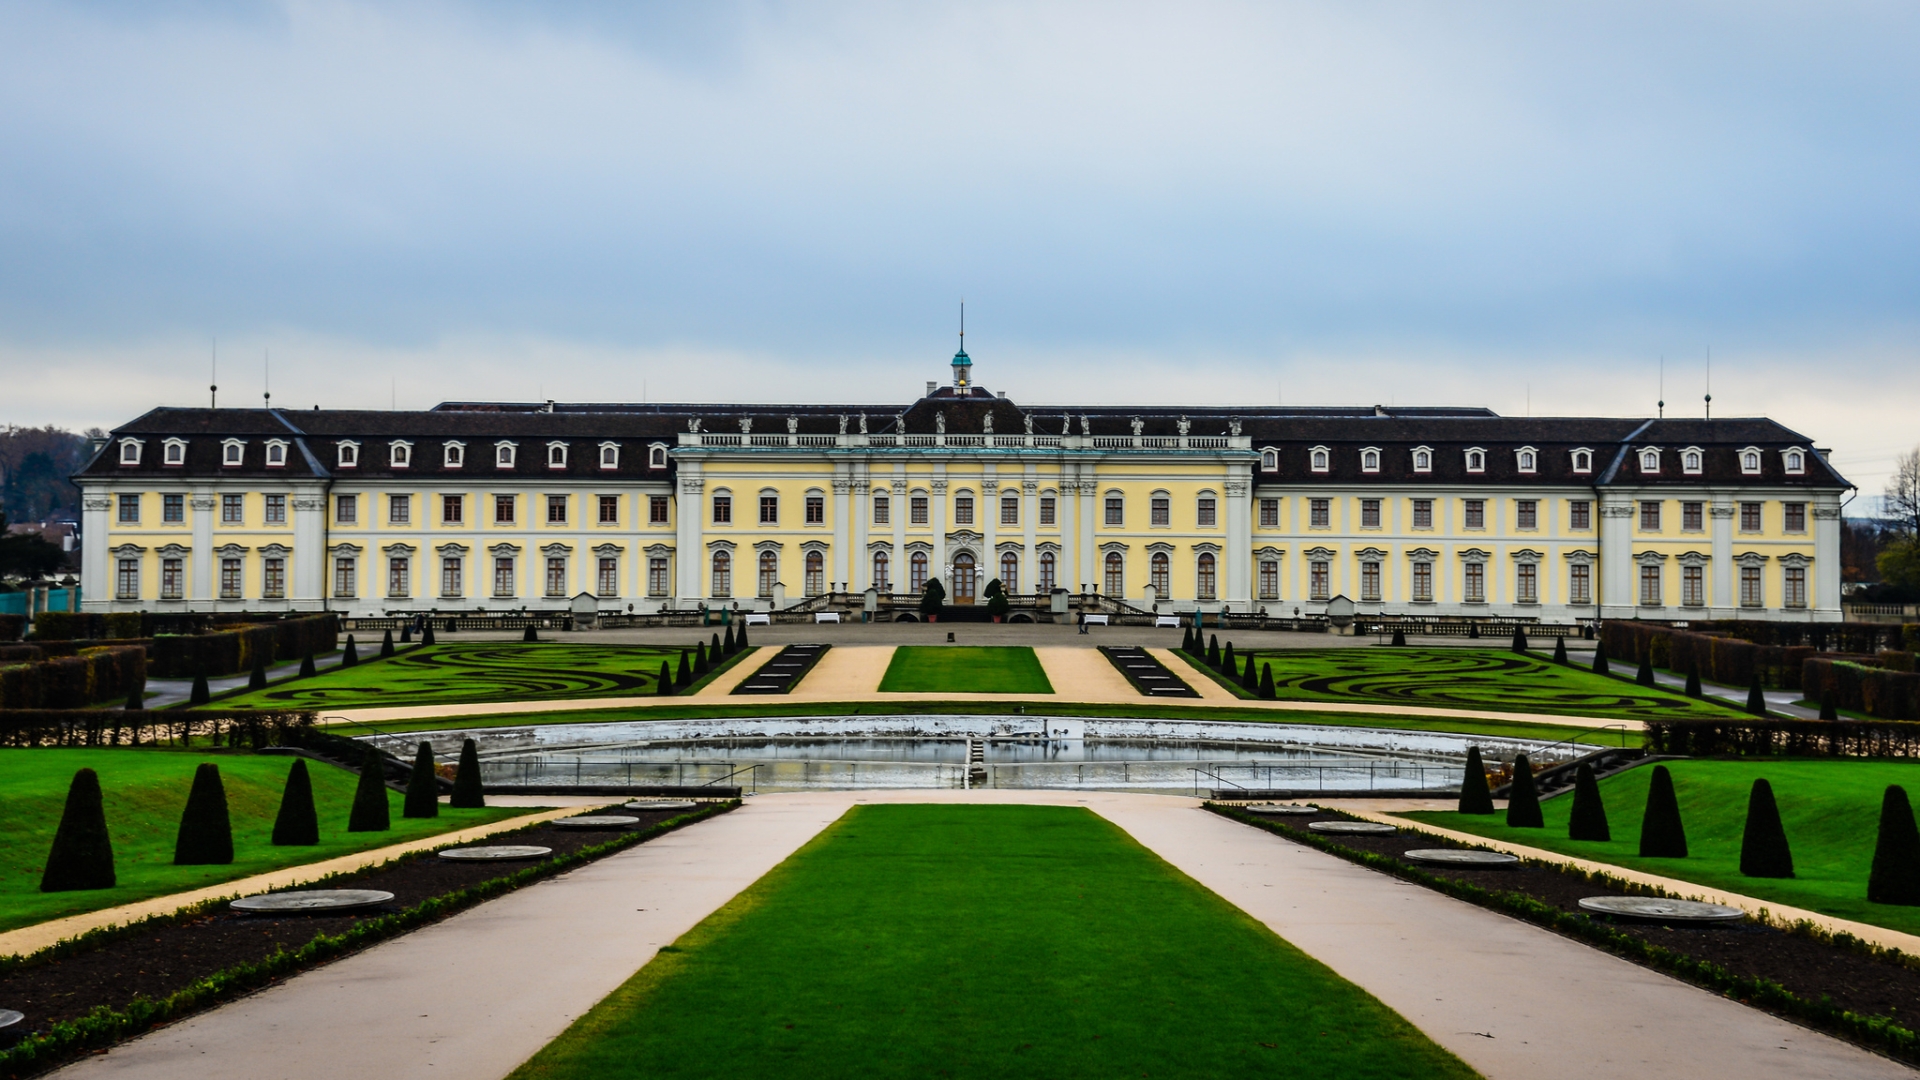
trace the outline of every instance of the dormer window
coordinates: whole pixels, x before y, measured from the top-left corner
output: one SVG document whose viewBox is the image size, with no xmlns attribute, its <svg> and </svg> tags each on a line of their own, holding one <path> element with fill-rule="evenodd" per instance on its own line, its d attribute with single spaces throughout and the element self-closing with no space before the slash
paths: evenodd
<svg viewBox="0 0 1920 1080">
<path fill-rule="evenodd" d="M 1423 446 L 1414 448 L 1412 457 L 1413 463 L 1413 472 L 1418 473 L 1430 473 L 1432 469 L 1433 458 L 1431 449 Z"/>
<path fill-rule="evenodd" d="M 1593 457 L 1590 449 L 1581 448 L 1572 451 L 1571 456 L 1572 471 L 1577 474 L 1591 474 Z"/>
<path fill-rule="evenodd" d="M 179 439 L 166 439 L 163 444 L 163 464 L 170 466 L 183 466 L 185 462 L 186 442 Z"/>
<path fill-rule="evenodd" d="M 649 468 L 656 469 L 665 469 L 668 463 L 667 448 L 665 444 L 654 443 L 649 447 Z"/>
<path fill-rule="evenodd" d="M 1361 451 L 1361 468 L 1364 473 L 1378 473 L 1380 469 L 1380 451 L 1375 448 L 1366 448 Z"/>
<path fill-rule="evenodd" d="M 222 441 L 222 467 L 236 467 L 242 465 L 244 461 L 244 454 L 245 442 L 237 439 L 230 439 Z"/>
<path fill-rule="evenodd" d="M 397 440 L 390 443 L 389 451 L 390 467 L 394 469 L 403 469 L 410 468 L 412 443 Z"/>
<path fill-rule="evenodd" d="M 515 443 L 507 441 L 496 442 L 496 468 L 509 469 L 514 467 L 517 447 Z"/>
<path fill-rule="evenodd" d="M 1313 473 L 1327 473 L 1330 469 L 1330 453 L 1326 447 L 1313 447 L 1310 451 L 1310 468 Z"/>
<path fill-rule="evenodd" d="M 1660 470 L 1660 451 L 1655 448 L 1646 448 L 1639 453 L 1640 471 L 1644 474 L 1657 474 Z"/>
<path fill-rule="evenodd" d="M 141 460 L 143 445 L 143 441 L 129 438 L 120 440 L 119 464 L 124 465 L 138 465 Z"/>
<path fill-rule="evenodd" d="M 1276 449 L 1268 448 L 1262 450 L 1261 461 L 1261 471 L 1273 472 L 1278 470 L 1278 453 Z"/>
<path fill-rule="evenodd" d="M 338 468 L 357 468 L 359 444 L 355 442 L 347 441 L 338 444 Z"/>
<path fill-rule="evenodd" d="M 614 442 L 604 442 L 599 445 L 599 464 L 601 469 L 606 470 L 617 469 L 619 461 L 619 444 Z"/>
<path fill-rule="evenodd" d="M 288 444 L 283 440 L 268 440 L 265 446 L 266 451 L 265 455 L 266 465 L 271 468 L 283 467 L 286 465 Z"/>
<path fill-rule="evenodd" d="M 1465 456 L 1465 468 L 1468 473 L 1484 473 L 1486 466 L 1486 454 L 1484 450 L 1479 448 L 1473 448 L 1466 451 Z"/>
<path fill-rule="evenodd" d="M 1747 447 L 1740 451 L 1739 457 L 1742 475 L 1759 475 L 1762 470 L 1762 451 L 1756 447 Z"/>
<path fill-rule="evenodd" d="M 1683 473 L 1690 475 L 1698 475 L 1703 472 L 1704 454 L 1699 448 L 1689 447 L 1681 452 L 1681 458 Z"/>
<path fill-rule="evenodd" d="M 1534 474 L 1538 471 L 1537 467 L 1538 459 L 1537 451 L 1531 447 L 1524 447 L 1516 451 L 1516 471 L 1522 474 Z"/>
<path fill-rule="evenodd" d="M 548 442 L 547 449 L 547 461 L 549 469 L 564 469 L 567 464 L 567 444 L 563 442 Z"/>
<path fill-rule="evenodd" d="M 1805 474 L 1805 456 L 1803 451 L 1797 448 L 1786 450 L 1783 456 L 1784 470 L 1787 474 L 1794 475 Z"/>
<path fill-rule="evenodd" d="M 464 444 L 459 442 L 449 442 L 444 445 L 443 465 L 447 468 L 462 468 L 464 463 Z"/>
</svg>

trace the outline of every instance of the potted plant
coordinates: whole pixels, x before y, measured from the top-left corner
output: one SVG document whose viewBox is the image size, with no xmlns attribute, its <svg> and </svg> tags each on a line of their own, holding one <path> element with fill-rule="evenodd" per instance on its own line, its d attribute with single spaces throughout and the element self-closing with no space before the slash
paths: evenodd
<svg viewBox="0 0 1920 1080">
<path fill-rule="evenodd" d="M 1000 580 L 996 578 L 990 581 L 985 588 L 986 607 L 994 623 L 1002 623 L 1011 606 Z"/>
<path fill-rule="evenodd" d="M 946 594 L 943 586 L 937 577 L 928 580 L 919 603 L 919 609 L 927 618 L 929 622 L 937 622 L 938 615 L 943 605 Z"/>
</svg>

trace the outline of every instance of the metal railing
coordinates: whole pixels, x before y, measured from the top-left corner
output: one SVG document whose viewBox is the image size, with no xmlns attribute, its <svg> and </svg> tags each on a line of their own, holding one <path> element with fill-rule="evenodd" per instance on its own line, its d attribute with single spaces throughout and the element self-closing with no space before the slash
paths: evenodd
<svg viewBox="0 0 1920 1080">
<path fill-rule="evenodd" d="M 1223 787 L 1259 790 L 1284 790 L 1349 794 L 1364 791 L 1388 790 L 1392 791 L 1431 790 L 1438 794 L 1458 791 L 1463 773 L 1462 766 L 1370 761 L 1323 765 L 1292 763 L 1225 762 L 1189 766 L 1195 797 L 1205 790 L 1199 781 L 1203 776 Z M 1343 782 L 1328 784 L 1328 778 Z"/>
</svg>

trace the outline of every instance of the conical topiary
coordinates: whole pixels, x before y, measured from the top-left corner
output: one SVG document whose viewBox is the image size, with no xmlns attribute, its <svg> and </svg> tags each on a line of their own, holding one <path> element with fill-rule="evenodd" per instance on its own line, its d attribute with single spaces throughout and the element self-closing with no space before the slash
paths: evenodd
<svg viewBox="0 0 1920 1080">
<path fill-rule="evenodd" d="M 1833 689 L 1830 687 L 1823 690 L 1820 697 L 1819 720 L 1835 721 L 1839 719 L 1837 711 L 1836 697 Z"/>
<path fill-rule="evenodd" d="M 1742 839 L 1740 869 L 1743 876 L 1772 878 L 1790 878 L 1795 876 L 1792 857 L 1774 796 L 1769 782 L 1763 778 L 1754 780 L 1750 793 L 1749 807 Z"/>
<path fill-rule="evenodd" d="M 410 622 L 402 625 L 399 643 L 411 643 L 411 639 L 412 627 Z"/>
<path fill-rule="evenodd" d="M 1472 639 L 1476 639 L 1480 638 L 1479 625 L 1476 621 L 1469 624 L 1468 638 Z"/>
<path fill-rule="evenodd" d="M 1650 655 L 1642 657 L 1636 672 L 1635 680 L 1636 684 L 1647 687 L 1652 687 L 1656 685 L 1655 675 L 1650 659 Z"/>
<path fill-rule="evenodd" d="M 295 758 L 283 790 L 283 795 L 271 834 L 271 843 L 276 846 L 309 846 L 319 844 L 318 820 L 308 768 L 304 759 Z"/>
<path fill-rule="evenodd" d="M 657 696 L 671 696 L 674 692 L 674 682 L 669 662 L 663 660 L 657 677 L 656 692 Z"/>
<path fill-rule="evenodd" d="M 358 662 L 357 650 L 354 635 L 348 634 L 342 652 L 340 667 L 345 668 L 356 666 Z"/>
<path fill-rule="evenodd" d="M 367 745 L 350 813 L 348 832 L 386 831 L 391 828 L 389 802 L 384 779 L 383 758 L 375 748 Z"/>
<path fill-rule="evenodd" d="M 229 809 L 217 765 L 202 762 L 197 768 L 177 832 L 174 865 L 226 865 L 233 863 L 234 851 Z"/>
<path fill-rule="evenodd" d="M 1684 692 L 1688 697 L 1699 698 L 1703 697 L 1703 692 L 1697 662 L 1689 666 Z"/>
<path fill-rule="evenodd" d="M 1506 825 L 1516 828 L 1544 828 L 1544 821 L 1530 763 L 1525 753 L 1516 756 L 1513 766 L 1513 779 L 1509 789 Z"/>
<path fill-rule="evenodd" d="M 1239 670 L 1239 665 L 1234 653 L 1232 643 L 1227 641 L 1221 653 L 1220 670 L 1229 676 L 1237 674 Z"/>
<path fill-rule="evenodd" d="M 395 642 L 392 630 L 388 629 L 384 633 L 382 643 L 378 655 L 383 659 L 392 657 L 395 653 Z"/>
<path fill-rule="evenodd" d="M 748 634 L 748 627 L 743 623 L 739 628 L 737 638 L 737 645 L 739 649 L 744 649 L 749 647 Z"/>
<path fill-rule="evenodd" d="M 451 808 L 483 808 L 485 804 L 481 772 L 477 754 L 477 742 L 469 737 L 463 741 L 452 792 L 448 804 Z"/>
<path fill-rule="evenodd" d="M 435 645 L 435 634 L 432 622 L 429 619 L 425 624 L 422 631 L 421 642 L 422 647 Z"/>
<path fill-rule="evenodd" d="M 1393 633 L 1391 643 L 1394 646 L 1406 646 L 1406 640 L 1404 630 L 1396 628 Z"/>
<path fill-rule="evenodd" d="M 727 654 L 722 652 L 722 645 L 719 634 L 711 634 L 711 640 L 708 651 L 709 662 L 716 667 Z"/>
<path fill-rule="evenodd" d="M 1496 812 L 1487 782 L 1487 777 L 1480 751 L 1476 745 L 1468 749 L 1457 811 L 1464 814 L 1489 815 Z"/>
<path fill-rule="evenodd" d="M 456 618 L 449 617 L 445 623 L 445 632 L 454 633 L 457 629 Z"/>
<path fill-rule="evenodd" d="M 434 818 L 438 816 L 438 782 L 431 745 L 422 740 L 418 745 L 403 804 L 402 818 Z"/>
<path fill-rule="evenodd" d="M 1751 684 L 1745 709 L 1750 714 L 1755 716 L 1764 717 L 1768 715 L 1764 694 L 1759 679 L 1756 677 Z"/>
<path fill-rule="evenodd" d="M 1604 842 L 1612 839 L 1604 805 L 1594 772 L 1589 762 L 1581 762 L 1576 769 L 1574 792 L 1569 824 L 1569 838 L 1575 840 L 1599 841 Z"/>
<path fill-rule="evenodd" d="M 138 711 L 144 709 L 144 681 L 137 684 L 130 690 L 124 708 L 128 711 Z"/>
<path fill-rule="evenodd" d="M 267 673 L 263 655 L 256 649 L 254 655 L 248 685 L 249 690 L 261 690 L 267 687 Z"/>
<path fill-rule="evenodd" d="M 729 624 L 726 629 L 723 641 L 724 651 L 724 655 L 730 656 L 737 651 L 737 646 L 732 626 Z"/>
<path fill-rule="evenodd" d="M 310 649 L 304 655 L 299 669 L 298 676 L 303 678 L 312 677 L 318 674 L 313 655 Z"/>
<path fill-rule="evenodd" d="M 1261 674 L 1259 693 L 1263 699 L 1273 699 L 1277 696 L 1277 692 L 1271 671 L 1271 666 L 1263 663 Z"/>
<path fill-rule="evenodd" d="M 1193 636 L 1194 632 L 1190 624 L 1183 624 L 1183 633 L 1181 650 L 1190 654 L 1193 650 Z"/>
<path fill-rule="evenodd" d="M 1639 856 L 1649 858 L 1684 858 L 1688 856 L 1688 847 L 1670 771 L 1663 765 L 1654 765 L 1640 833 Z"/>
<path fill-rule="evenodd" d="M 1511 645 L 1511 650 L 1516 653 L 1525 653 L 1529 651 L 1529 644 L 1522 626 L 1516 625 L 1514 629 L 1513 639 Z"/>
<path fill-rule="evenodd" d="M 1604 640 L 1596 643 L 1591 669 L 1596 674 L 1605 676 L 1609 674 L 1609 667 Z"/>
<path fill-rule="evenodd" d="M 536 628 L 532 623 L 524 628 L 522 642 L 537 642 L 540 640 Z"/>
<path fill-rule="evenodd" d="M 1916 830 L 1912 809 L 1903 787 L 1895 785 L 1887 788 L 1884 794 L 1876 844 L 1867 887 L 1867 896 L 1870 902 L 1910 906 L 1920 905 L 1920 830 Z"/>
<path fill-rule="evenodd" d="M 1216 633 L 1209 638 L 1206 655 L 1206 660 L 1209 666 L 1218 671 L 1221 665 L 1221 653 L 1218 636 Z"/>
<path fill-rule="evenodd" d="M 696 676 L 703 675 L 709 672 L 710 665 L 705 642 L 698 642 L 695 650 L 693 671 Z"/>
<path fill-rule="evenodd" d="M 1555 646 L 1553 658 L 1553 662 L 1557 664 L 1564 665 L 1568 664 L 1568 657 L 1564 637 L 1558 637 L 1555 641 Z"/>
<path fill-rule="evenodd" d="M 204 671 L 197 671 L 190 688 L 189 703 L 193 705 L 204 705 L 210 703 L 210 692 L 207 678 Z"/>
<path fill-rule="evenodd" d="M 675 680 L 676 688 L 683 688 L 689 685 L 693 680 L 689 651 L 683 648 L 681 651 Z"/>
<path fill-rule="evenodd" d="M 105 819 L 102 794 L 97 775 L 92 768 L 83 768 L 77 771 L 70 784 L 64 809 L 43 873 L 40 892 L 55 892 L 112 888 L 116 883 L 112 847 Z"/>
<path fill-rule="evenodd" d="M 1259 685 L 1254 654 L 1249 654 L 1246 658 L 1241 683 L 1242 688 L 1250 693 L 1256 693 Z"/>
</svg>

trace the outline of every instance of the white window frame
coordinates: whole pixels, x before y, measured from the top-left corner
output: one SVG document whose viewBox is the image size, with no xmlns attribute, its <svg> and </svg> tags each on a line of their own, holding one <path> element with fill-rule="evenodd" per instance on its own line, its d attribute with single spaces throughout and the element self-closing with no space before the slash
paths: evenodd
<svg viewBox="0 0 1920 1080">
<path fill-rule="evenodd" d="M 269 468 L 283 468 L 287 463 L 287 453 L 289 445 L 285 440 L 273 439 L 265 442 L 265 465 Z"/>
<path fill-rule="evenodd" d="M 1278 451 L 1273 448 L 1264 448 L 1261 455 L 1261 467 L 1262 471 L 1270 472 L 1277 471 L 1279 467 L 1278 460 Z"/>
<path fill-rule="evenodd" d="M 568 462 L 568 443 L 556 440 L 547 442 L 547 468 L 552 469 L 566 469 Z"/>
<path fill-rule="evenodd" d="M 1309 448 L 1309 459 L 1310 471 L 1314 473 L 1330 473 L 1331 461 L 1331 455 L 1328 447 L 1322 445 Z"/>
<path fill-rule="evenodd" d="M 1411 452 L 1412 470 L 1418 474 L 1432 473 L 1433 452 L 1431 448 L 1426 446 L 1416 446 Z"/>
<path fill-rule="evenodd" d="M 495 468 L 500 469 L 511 469 L 515 467 L 517 459 L 517 443 L 509 440 L 499 440 L 494 444 L 495 452 Z"/>
<path fill-rule="evenodd" d="M 163 466 L 183 466 L 185 462 L 187 446 L 186 441 L 178 438 L 169 438 L 163 441 L 163 451 L 162 462 Z"/>
<path fill-rule="evenodd" d="M 1803 475 L 1806 471 L 1805 465 L 1807 453 L 1804 449 L 1797 447 L 1791 447 L 1782 451 L 1783 471 L 1789 475 Z"/>
<path fill-rule="evenodd" d="M 619 467 L 619 443 L 611 441 L 600 442 L 598 447 L 599 455 L 599 467 L 604 470 L 613 470 Z"/>
<path fill-rule="evenodd" d="M 1366 447 L 1361 449 L 1360 453 L 1361 471 L 1365 473 L 1378 473 L 1381 469 L 1381 452 L 1379 448 L 1373 447 Z"/>
<path fill-rule="evenodd" d="M 357 468 L 360 446 L 357 441 L 349 440 L 343 440 L 337 444 L 337 456 L 336 465 L 340 468 Z"/>
<path fill-rule="evenodd" d="M 1658 475 L 1661 471 L 1661 464 L 1662 450 L 1657 447 L 1643 447 L 1635 452 L 1640 471 L 1644 475 Z"/>
<path fill-rule="evenodd" d="M 668 465 L 668 448 L 666 444 L 657 442 L 649 445 L 649 468 L 665 469 Z"/>
<path fill-rule="evenodd" d="M 463 468 L 465 444 L 458 441 L 450 441 L 443 444 L 443 468 Z"/>
<path fill-rule="evenodd" d="M 389 443 L 389 468 L 394 469 L 410 469 L 411 461 L 412 443 L 404 440 L 394 440 Z"/>
<path fill-rule="evenodd" d="M 1739 451 L 1740 468 L 1743 475 L 1760 475 L 1763 469 L 1764 453 L 1758 446 L 1746 446 Z"/>
<path fill-rule="evenodd" d="M 223 468 L 230 467 L 238 467 L 244 465 L 244 455 L 246 444 L 244 440 L 230 438 L 221 441 L 222 450 L 221 461 Z"/>
<path fill-rule="evenodd" d="M 1465 471 L 1470 474 L 1480 474 L 1486 471 L 1487 454 L 1484 448 L 1472 447 L 1464 450 L 1464 457 Z"/>
<path fill-rule="evenodd" d="M 140 464 L 144 445 L 142 440 L 130 438 L 123 438 L 118 441 L 120 446 L 119 459 L 119 464 L 124 466 Z"/>
<path fill-rule="evenodd" d="M 1528 475 L 1536 474 L 1538 470 L 1539 455 L 1537 449 L 1531 446 L 1523 446 L 1515 450 L 1515 466 L 1518 473 Z"/>
<path fill-rule="evenodd" d="M 1683 474 L 1693 476 L 1701 475 L 1704 471 L 1705 459 L 1704 451 L 1696 446 L 1690 446 L 1680 450 L 1680 458 Z"/>
<path fill-rule="evenodd" d="M 1581 447 L 1573 449 L 1570 453 L 1570 461 L 1572 472 L 1578 475 L 1586 475 L 1592 472 L 1593 451 L 1589 448 Z"/>
</svg>

